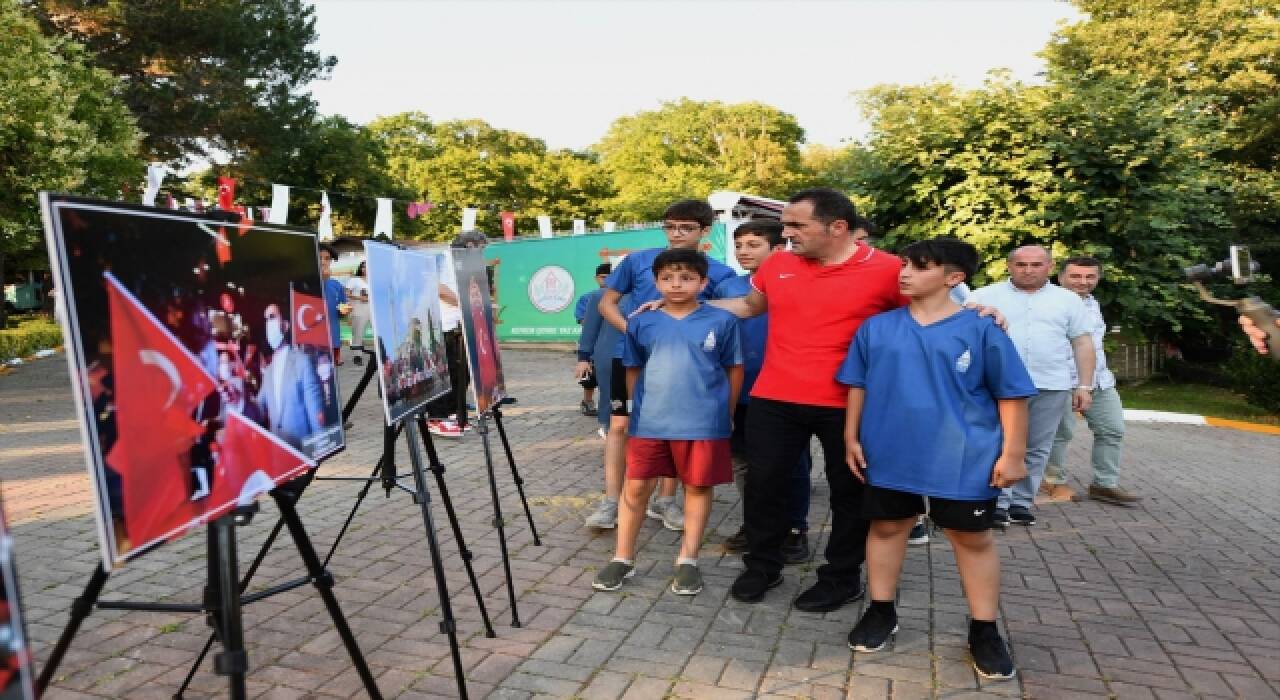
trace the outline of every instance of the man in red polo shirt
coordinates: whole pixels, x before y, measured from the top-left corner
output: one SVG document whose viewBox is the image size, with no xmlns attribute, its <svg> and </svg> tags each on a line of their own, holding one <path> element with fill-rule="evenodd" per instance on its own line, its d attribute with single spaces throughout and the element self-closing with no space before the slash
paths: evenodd
<svg viewBox="0 0 1280 700">
<path fill-rule="evenodd" d="M 786 482 L 793 467 L 815 434 L 822 445 L 832 513 L 832 531 L 825 553 L 826 563 L 818 569 L 818 582 L 794 600 L 795 608 L 818 613 L 833 610 L 862 596 L 861 572 L 869 523 L 861 517 L 862 486 L 845 463 L 843 437 L 847 392 L 834 378 L 858 328 L 867 317 L 908 303 L 898 292 L 899 258 L 856 242 L 850 235 L 857 218 L 853 203 L 839 191 L 819 187 L 794 194 L 780 216 L 792 251 L 775 253 L 764 262 L 752 278 L 753 290 L 747 296 L 711 302 L 745 318 L 768 311 L 771 317 L 763 367 L 752 392 L 746 430 L 748 462 L 744 515 L 748 552 L 743 558 L 747 568 L 732 585 L 731 595 L 742 602 L 756 602 L 782 581 L 782 543 L 788 531 L 787 505 L 779 495 L 788 493 Z"/>
</svg>

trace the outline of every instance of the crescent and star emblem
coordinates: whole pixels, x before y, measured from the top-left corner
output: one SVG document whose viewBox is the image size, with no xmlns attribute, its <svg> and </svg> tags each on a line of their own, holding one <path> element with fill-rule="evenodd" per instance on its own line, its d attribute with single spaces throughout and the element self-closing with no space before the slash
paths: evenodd
<svg viewBox="0 0 1280 700">
<path fill-rule="evenodd" d="M 181 380 L 178 370 L 168 358 L 160 352 L 149 349 L 139 350 L 139 359 L 144 364 L 156 367 L 163 371 L 171 383 L 171 392 L 162 410 L 166 410 L 173 405 L 182 387 Z"/>
</svg>

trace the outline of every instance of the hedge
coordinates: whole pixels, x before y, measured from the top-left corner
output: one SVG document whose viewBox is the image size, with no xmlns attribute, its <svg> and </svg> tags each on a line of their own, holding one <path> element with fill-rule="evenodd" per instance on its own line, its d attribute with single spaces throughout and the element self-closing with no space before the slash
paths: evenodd
<svg viewBox="0 0 1280 700">
<path fill-rule="evenodd" d="M 52 348 L 62 345 L 62 333 L 57 323 L 46 319 L 37 319 L 21 323 L 18 328 L 0 330 L 0 363 L 15 357 L 19 358 L 28 356 L 41 349 Z"/>
</svg>

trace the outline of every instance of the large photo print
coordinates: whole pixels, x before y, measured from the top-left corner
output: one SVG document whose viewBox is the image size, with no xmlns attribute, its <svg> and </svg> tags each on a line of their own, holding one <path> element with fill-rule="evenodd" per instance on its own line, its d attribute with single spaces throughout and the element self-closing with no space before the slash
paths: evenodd
<svg viewBox="0 0 1280 700">
<path fill-rule="evenodd" d="M 482 250 L 477 248 L 456 249 L 452 252 L 465 341 L 470 365 L 471 383 L 478 412 L 484 413 L 507 396 L 496 337 L 493 302 L 487 268 Z"/>
<path fill-rule="evenodd" d="M 105 561 L 110 566 L 175 537 L 300 474 L 344 444 L 315 237 L 309 232 L 175 212 L 42 194 L 48 244 L 65 304 L 62 320 L 96 499 Z"/>
<path fill-rule="evenodd" d="M 386 244 L 365 242 L 366 269 L 370 294 L 370 303 L 381 386 L 388 425 L 417 410 L 433 399 L 449 391 L 450 386 L 440 314 L 438 266 L 438 255 L 402 250 Z"/>
<path fill-rule="evenodd" d="M 35 699 L 33 667 L 18 586 L 18 580 L 13 553 L 13 542 L 3 508 L 0 505 L 0 700 L 31 700 Z"/>
</svg>

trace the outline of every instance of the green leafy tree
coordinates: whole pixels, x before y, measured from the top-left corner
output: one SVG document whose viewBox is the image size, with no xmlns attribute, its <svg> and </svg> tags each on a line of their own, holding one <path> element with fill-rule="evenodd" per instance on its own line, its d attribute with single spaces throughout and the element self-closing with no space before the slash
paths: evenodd
<svg viewBox="0 0 1280 700">
<path fill-rule="evenodd" d="M 1167 93 L 1117 78 L 1029 87 L 997 76 L 979 90 L 961 91 L 947 85 L 877 88 L 864 99 L 874 133 L 868 145 L 872 156 L 856 187 L 871 204 L 870 215 L 889 232 L 888 246 L 937 235 L 956 235 L 977 245 L 987 264 L 975 281 L 981 285 L 1005 275 L 1005 255 L 1017 245 L 1039 241 L 1059 254 L 1094 254 L 1105 261 L 1107 275 L 1098 295 L 1113 320 L 1154 332 L 1179 331 L 1185 323 L 1206 318 L 1198 301 L 1179 284 L 1181 267 L 1203 259 L 1232 227 L 1224 212 L 1228 199 L 1222 189 L 1227 180 L 1221 165 L 1208 156 L 1219 147 L 1219 121 L 1188 103 L 1169 99 Z"/>
<path fill-rule="evenodd" d="M 672 200 L 685 197 L 704 197 L 716 189 L 742 190 L 766 196 L 784 197 L 804 178 L 800 148 L 805 133 L 793 116 L 761 103 L 729 104 L 682 99 L 664 104 L 659 110 L 642 112 L 617 119 L 595 149 L 601 156 L 601 162 L 613 178 L 618 193 L 605 207 L 607 214 L 622 221 L 655 220 Z"/>
<path fill-rule="evenodd" d="M 336 61 L 309 48 L 316 41 L 314 7 L 300 0 L 200 0 L 196 2 L 172 2 L 165 0 L 24 0 L 33 8 L 47 34 L 71 39 L 85 45 L 94 64 L 120 79 L 121 96 L 145 133 L 142 150 L 149 160 L 178 161 L 204 157 L 217 150 L 238 158 L 270 150 L 289 133 L 309 126 L 316 117 L 314 101 L 304 87 L 312 80 L 326 77 Z"/>
<path fill-rule="evenodd" d="M 139 133 L 129 112 L 115 96 L 115 78 L 90 66 L 83 49 L 74 43 L 45 37 L 29 14 L 14 0 L 0 0 L 0 233 L 0 287 L 3 283 L 5 257 L 41 246 L 37 191 L 48 190 L 106 197 L 117 196 L 126 185 L 138 181 L 141 165 L 138 153 Z"/>
</svg>

